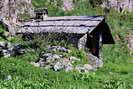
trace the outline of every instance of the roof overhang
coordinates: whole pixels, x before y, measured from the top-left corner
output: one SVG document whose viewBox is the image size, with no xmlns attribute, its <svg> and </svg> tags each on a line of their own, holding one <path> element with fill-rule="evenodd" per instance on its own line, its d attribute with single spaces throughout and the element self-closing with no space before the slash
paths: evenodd
<svg viewBox="0 0 133 89">
<path fill-rule="evenodd" d="M 48 17 L 44 19 L 46 20 L 32 20 L 24 22 L 23 26 L 21 28 L 17 33 L 39 33 L 48 32 L 52 32 L 63 33 L 61 32 L 68 33 L 73 33 L 82 34 L 91 33 L 104 19 L 104 17 L 100 16 L 63 16 L 61 17 Z"/>
</svg>

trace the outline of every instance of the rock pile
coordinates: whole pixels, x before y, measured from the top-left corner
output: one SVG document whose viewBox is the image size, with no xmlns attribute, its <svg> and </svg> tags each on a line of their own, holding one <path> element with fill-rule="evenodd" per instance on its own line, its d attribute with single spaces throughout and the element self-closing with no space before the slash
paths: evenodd
<svg viewBox="0 0 133 89">
<path fill-rule="evenodd" d="M 8 57 L 15 56 L 23 54 L 27 51 L 25 47 L 23 45 L 19 44 L 12 45 L 9 43 L 4 42 L 0 42 L 0 57 Z"/>
<path fill-rule="evenodd" d="M 76 64 L 78 65 L 73 65 L 74 63 L 79 61 L 80 63 L 81 59 L 78 58 L 73 56 L 69 57 L 65 57 L 64 55 L 54 54 L 56 53 L 55 51 L 65 52 L 67 53 L 71 52 L 70 50 L 64 47 L 58 46 L 48 46 L 49 53 L 45 52 L 42 52 L 37 61 L 33 63 L 32 64 L 37 67 L 43 67 L 47 69 L 53 69 L 55 71 L 65 70 L 66 72 L 75 70 L 81 72 L 87 72 L 94 69 L 98 67 L 102 67 L 103 64 L 101 60 L 96 57 L 92 55 L 90 55 L 91 61 L 90 59 L 89 61 L 88 59 L 88 63 L 90 62 L 92 64 L 87 64 L 85 64 L 81 66 L 82 65 Z M 54 51 L 55 53 L 50 52 L 50 51 Z"/>
<path fill-rule="evenodd" d="M 71 57 L 67 58 L 63 57 L 63 55 L 59 55 L 50 53 L 42 53 L 42 54 L 39 59 L 36 63 L 32 63 L 36 66 L 41 67 L 45 67 L 47 69 L 53 69 L 55 71 L 65 70 L 66 71 L 70 71 L 74 69 L 74 66 L 71 64 L 75 62 L 75 61 L 79 61 L 81 60 L 75 57 Z"/>
<path fill-rule="evenodd" d="M 68 49 L 64 47 L 58 46 L 49 46 L 47 47 L 49 52 L 49 53 L 42 52 L 38 60 L 34 63 L 32 63 L 36 66 L 41 67 L 45 67 L 47 69 L 52 69 L 56 71 L 58 71 L 64 69 L 66 71 L 74 70 L 73 69 L 72 63 L 76 61 L 80 61 L 81 60 L 75 57 L 65 58 L 64 55 L 60 55 L 52 53 L 53 52 L 58 52 L 56 51 L 61 52 L 68 53 L 72 52 Z"/>
</svg>

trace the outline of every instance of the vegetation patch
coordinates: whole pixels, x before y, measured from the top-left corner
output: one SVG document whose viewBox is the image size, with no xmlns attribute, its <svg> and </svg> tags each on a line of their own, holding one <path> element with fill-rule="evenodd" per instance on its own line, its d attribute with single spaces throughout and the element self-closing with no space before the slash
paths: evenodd
<svg viewBox="0 0 133 89">
<path fill-rule="evenodd" d="M 81 59 L 84 59 L 79 62 L 77 62 L 72 65 L 82 64 L 86 63 L 88 58 L 86 57 L 84 52 L 78 50 L 71 45 L 67 44 L 67 42 L 53 42 L 42 40 L 36 40 L 32 42 L 28 42 L 20 40 L 19 37 L 13 37 L 15 38 L 9 40 L 5 40 L 3 37 L 3 32 L 6 30 L 1 27 L 0 25 L 0 41 L 5 41 L 10 42 L 13 44 L 17 43 L 21 43 L 25 45 L 30 49 L 34 48 L 33 47 L 32 44 L 36 45 L 35 50 L 31 51 L 30 52 L 16 57 L 6 58 L 0 58 L 0 89 L 132 89 L 133 87 L 133 81 L 132 76 L 133 78 L 133 72 L 132 68 L 133 64 L 131 61 L 133 58 L 132 54 L 129 54 L 129 52 L 127 48 L 126 39 L 126 34 L 130 32 L 133 27 L 131 22 L 133 17 L 132 13 L 119 13 L 115 11 L 112 9 L 110 9 L 110 12 L 106 20 L 109 25 L 110 25 L 112 33 L 114 37 L 118 35 L 120 38 L 120 40 L 116 40 L 115 44 L 110 46 L 104 45 L 102 51 L 102 59 L 104 63 L 104 64 L 103 68 L 92 70 L 87 73 L 80 73 L 75 71 L 71 72 L 67 72 L 63 71 L 56 72 L 51 70 L 46 70 L 42 67 L 36 67 L 31 64 L 31 62 L 34 62 L 38 58 L 40 53 L 43 51 L 47 52 L 48 50 L 44 47 L 47 45 L 58 45 L 63 46 L 72 50 L 72 53 L 65 54 L 63 53 L 66 57 L 73 56 L 75 56 Z M 81 2 L 76 3 L 74 11 L 70 12 L 64 12 L 59 9 L 59 6 L 48 3 L 46 0 L 33 0 L 33 5 L 38 8 L 43 7 L 48 7 L 49 12 L 50 12 L 49 16 L 54 16 L 75 15 L 88 15 L 86 16 L 95 15 L 104 15 L 103 10 L 102 8 L 96 7 L 92 8 L 91 5 L 86 2 L 86 0 Z M 62 54 L 62 52 L 55 52 L 58 54 Z"/>
</svg>

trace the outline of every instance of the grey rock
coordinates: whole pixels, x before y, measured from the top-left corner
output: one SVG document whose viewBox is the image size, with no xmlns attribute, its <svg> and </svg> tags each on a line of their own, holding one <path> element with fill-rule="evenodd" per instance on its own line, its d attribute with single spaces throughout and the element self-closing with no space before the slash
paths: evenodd
<svg viewBox="0 0 133 89">
<path fill-rule="evenodd" d="M 102 67 L 103 65 L 103 64 L 102 60 L 91 54 L 89 54 L 89 60 L 90 64 L 97 68 L 98 67 Z"/>
<path fill-rule="evenodd" d="M 40 66 L 41 67 L 45 67 L 46 65 L 46 63 L 44 62 L 37 62 Z"/>
<path fill-rule="evenodd" d="M 0 46 L 1 48 L 5 48 L 7 45 L 7 43 L 5 42 L 0 42 Z"/>
<path fill-rule="evenodd" d="M 9 43 L 7 43 L 7 47 L 8 51 L 13 51 L 14 47 L 14 46 Z"/>
<path fill-rule="evenodd" d="M 11 56 L 11 52 L 8 47 L 12 45 L 11 44 L 6 42 L 0 42 L 0 57 L 10 57 Z"/>
<path fill-rule="evenodd" d="M 46 57 L 52 56 L 52 53 L 42 53 L 41 57 L 48 58 Z"/>
<path fill-rule="evenodd" d="M 64 64 L 61 62 L 57 62 L 54 66 L 54 71 L 58 71 L 64 68 Z"/>
<path fill-rule="evenodd" d="M 4 57 L 6 58 L 11 56 L 11 52 L 7 50 L 2 49 L 4 50 L 2 50 L 3 56 Z"/>
<path fill-rule="evenodd" d="M 70 53 L 71 51 L 68 49 L 64 47 L 58 46 L 50 46 L 47 48 L 51 51 L 55 51 L 64 52 Z"/>
<path fill-rule="evenodd" d="M 73 70 L 73 68 L 72 64 L 69 63 L 69 64 L 65 66 L 65 71 L 68 72 Z"/>
<path fill-rule="evenodd" d="M 49 63 L 55 61 L 55 59 L 58 59 L 53 57 L 54 56 L 50 56 L 46 58 L 46 62 Z"/>
<path fill-rule="evenodd" d="M 22 45 L 22 44 L 18 43 L 14 45 L 14 49 L 21 49 L 25 47 Z"/>
<path fill-rule="evenodd" d="M 8 57 L 15 56 L 23 54 L 27 52 L 26 48 L 22 47 L 24 46 L 20 44 L 12 45 L 9 43 L 5 42 L 1 42 L 0 52 L 0 56 L 3 57 Z"/>
<path fill-rule="evenodd" d="M 78 65 L 78 67 L 77 65 L 75 69 L 79 72 L 86 72 L 85 68 Z"/>
<path fill-rule="evenodd" d="M 18 50 L 19 55 L 20 54 L 23 54 L 27 52 L 27 50 L 25 49 L 22 49 Z"/>
<path fill-rule="evenodd" d="M 24 46 L 20 44 L 17 44 L 12 47 L 14 52 L 14 55 L 20 55 L 26 53 L 27 51 Z"/>
<path fill-rule="evenodd" d="M 60 56 L 62 55 L 57 55 L 55 53 L 52 57 L 54 58 L 52 59 L 60 59 L 61 57 Z"/>
<path fill-rule="evenodd" d="M 59 62 L 57 61 L 62 58 L 62 55 L 59 55 L 50 53 L 46 53 L 42 52 L 39 59 L 38 59 L 37 63 L 39 63 L 41 67 L 47 67 L 47 69 L 49 65 L 52 66 L 53 66 L 57 63 L 55 62 Z M 50 68 L 51 68 L 51 67 L 50 66 Z"/>
<path fill-rule="evenodd" d="M 100 59 L 96 61 L 96 67 L 103 67 L 103 61 Z"/>
<path fill-rule="evenodd" d="M 63 56 L 62 55 L 58 55 L 50 53 L 45 53 L 40 56 L 41 60 L 41 61 L 45 62 L 49 62 L 53 61 L 57 59 L 59 59 Z"/>
<path fill-rule="evenodd" d="M 10 75 L 9 75 L 5 77 L 4 80 L 12 80 L 12 76 Z"/>
<path fill-rule="evenodd" d="M 92 65 L 88 64 L 85 64 L 84 67 L 84 69 L 89 71 L 90 70 L 94 69 Z"/>
<path fill-rule="evenodd" d="M 56 64 L 54 65 L 54 69 L 55 71 L 64 70 L 67 72 L 73 70 L 73 67 L 69 59 L 65 58 L 60 59 L 57 63 L 56 61 Z"/>
<path fill-rule="evenodd" d="M 84 73 L 90 72 L 89 71 L 94 69 L 92 65 L 88 64 L 85 64 L 82 66 L 77 65 L 75 69 L 79 72 Z"/>
<path fill-rule="evenodd" d="M 80 59 L 76 57 L 71 56 L 69 59 L 71 62 L 80 61 Z"/>
<path fill-rule="evenodd" d="M 40 64 L 38 63 L 32 62 L 31 64 L 35 66 L 36 67 L 40 67 Z"/>
</svg>

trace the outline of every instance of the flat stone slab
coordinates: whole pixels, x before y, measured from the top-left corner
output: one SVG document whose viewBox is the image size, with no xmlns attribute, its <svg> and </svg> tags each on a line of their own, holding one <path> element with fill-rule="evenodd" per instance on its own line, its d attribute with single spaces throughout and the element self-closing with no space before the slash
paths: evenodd
<svg viewBox="0 0 133 89">
<path fill-rule="evenodd" d="M 85 34 L 89 32 L 90 34 L 104 19 L 104 17 L 100 16 L 63 16 L 61 17 L 46 17 L 45 20 L 30 20 L 23 23 L 23 25 L 17 33 L 23 34 L 24 33 L 40 33 L 51 32 L 64 33 L 62 32 L 66 33 L 70 33 Z"/>
</svg>

